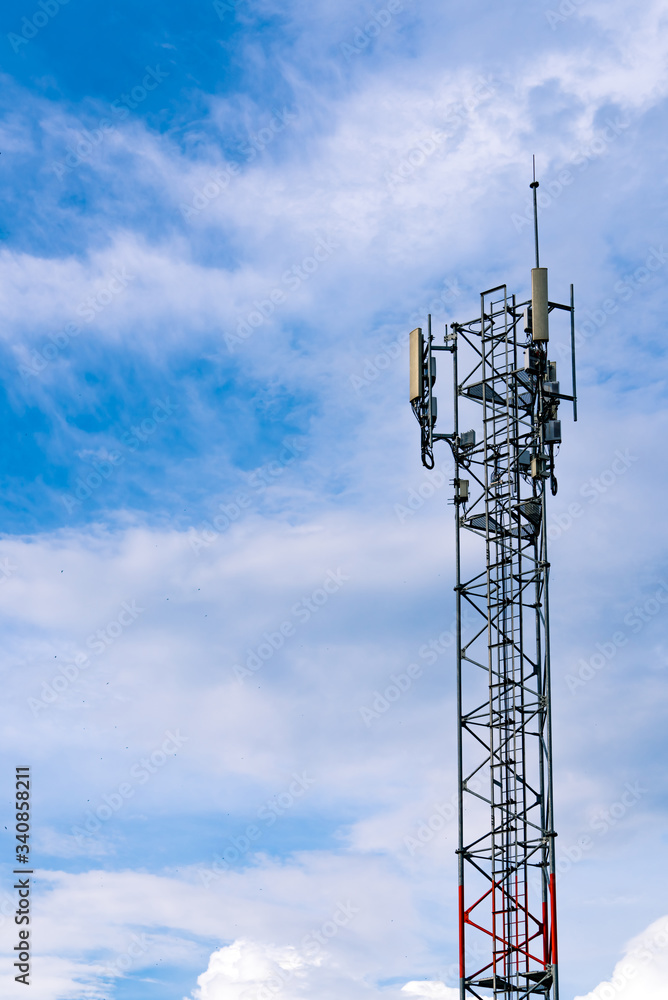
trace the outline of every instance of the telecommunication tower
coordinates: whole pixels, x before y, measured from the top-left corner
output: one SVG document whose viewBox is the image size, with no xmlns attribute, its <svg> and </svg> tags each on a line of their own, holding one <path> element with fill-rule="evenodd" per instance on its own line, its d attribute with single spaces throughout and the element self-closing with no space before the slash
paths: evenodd
<svg viewBox="0 0 668 1000">
<path fill-rule="evenodd" d="M 568 305 L 548 300 L 547 268 L 539 267 L 537 189 L 534 166 L 533 196 L 536 267 L 531 271 L 531 298 L 521 302 L 504 284 L 480 293 L 480 314 L 468 322 L 446 324 L 444 342 L 436 344 L 429 315 L 427 337 L 418 328 L 410 334 L 410 401 L 421 428 L 422 464 L 433 469 L 433 446 L 442 439 L 451 447 L 455 464 L 458 770 L 459 997 L 558 1000 L 558 971 L 551 705 L 550 640 L 546 506 L 548 487 L 556 494 L 555 455 L 561 442 L 560 401 L 569 400 L 577 421 L 573 285 Z M 454 425 L 451 433 L 436 433 L 436 352 L 450 352 L 453 361 Z M 559 351 L 570 355 L 571 394 L 561 394 L 555 363 L 549 357 L 550 313 L 570 317 L 570 352 L 564 342 Z M 475 624 L 462 638 L 462 609 L 466 606 Z M 474 429 L 462 432 L 463 420 L 471 420 Z"/>
</svg>

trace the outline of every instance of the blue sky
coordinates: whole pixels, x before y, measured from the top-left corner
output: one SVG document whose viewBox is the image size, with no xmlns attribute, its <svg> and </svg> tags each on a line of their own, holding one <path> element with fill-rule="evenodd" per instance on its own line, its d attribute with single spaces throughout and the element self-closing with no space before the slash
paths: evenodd
<svg viewBox="0 0 668 1000">
<path fill-rule="evenodd" d="M 432 665 L 418 651 L 453 626 L 453 538 L 447 451 L 436 457 L 442 486 L 407 516 L 408 501 L 430 477 L 420 464 L 417 427 L 406 399 L 407 332 L 432 312 L 436 326 L 477 315 L 479 291 L 502 282 L 526 298 L 534 252 L 527 214 L 532 153 L 541 182 L 541 262 L 549 267 L 551 295 L 564 302 L 574 281 L 578 322 L 580 420 L 564 422 L 557 495 L 550 508 L 562 996 L 653 1000 L 662 996 L 668 971 L 665 767 L 667 549 L 664 509 L 667 364 L 665 334 L 668 240 L 666 234 L 667 16 L 657 0 L 368 4 L 250 0 L 195 4 L 16 0 L 0 10 L 0 264 L 3 535 L 0 541 L 3 701 L 0 743 L 6 780 L 25 759 L 32 765 L 36 888 L 32 1000 L 331 1000 L 335 997 L 452 1000 L 456 953 L 454 824 L 414 850 L 416 832 L 455 793 L 454 668 L 451 643 Z M 4 795 L 0 939 L 11 952 L 11 805 Z M 373 720 L 361 712 L 413 661 L 424 669 L 398 702 Z M 439 377 L 440 419 L 446 429 L 450 379 Z M 2 995 L 22 995 L 5 967 Z M 324 925 L 340 928 L 319 946 Z"/>
</svg>

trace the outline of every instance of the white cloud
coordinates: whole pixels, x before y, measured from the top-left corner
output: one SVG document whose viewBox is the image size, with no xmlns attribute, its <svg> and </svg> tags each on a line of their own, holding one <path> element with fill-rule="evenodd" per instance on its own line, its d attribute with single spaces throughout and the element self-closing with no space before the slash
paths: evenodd
<svg viewBox="0 0 668 1000">
<path fill-rule="evenodd" d="M 283 1000 L 299 1000 L 316 995 L 324 1000 L 334 1000 L 335 996 L 382 998 L 389 1000 L 401 1000 L 406 995 L 422 1000 L 457 1000 L 460 991 L 437 981 L 412 981 L 399 988 L 379 988 L 348 975 L 323 955 L 308 959 L 296 949 L 266 946 L 247 940 L 237 940 L 231 945 L 220 949 L 211 956 L 207 971 L 198 977 L 198 988 L 189 1000 L 268 1000 L 277 995 Z"/>
<path fill-rule="evenodd" d="M 38 873 L 35 918 L 40 928 L 40 957 L 47 963 L 56 955 L 77 978 L 98 985 L 105 979 L 142 974 L 170 961 L 196 971 L 209 967 L 200 978 L 198 1000 L 253 1000 L 262 984 L 271 991 L 273 977 L 286 985 L 285 997 L 309 996 L 309 991 L 333 1000 L 343 992 L 355 1000 L 376 992 L 372 983 L 399 976 L 408 953 L 420 968 L 428 958 L 415 933 L 415 923 L 429 927 L 431 916 L 416 909 L 414 891 L 384 859 L 365 860 L 323 852 L 306 852 L 284 863 L 258 857 L 245 870 L 225 872 L 207 888 L 202 887 L 197 868 L 171 875 L 153 875 L 131 871 L 92 871 L 75 874 L 43 870 Z M 12 940 L 12 922 L 0 919 L 4 947 Z M 234 944 L 219 947 L 208 961 L 211 939 Z M 51 999 L 79 996 L 74 985 L 71 993 L 44 994 Z M 388 1000 L 400 1000 L 399 994 L 382 990 Z M 272 1000 L 270 992 L 256 1000 Z"/>
<path fill-rule="evenodd" d="M 107 1000 L 109 991 L 103 980 L 104 971 L 101 965 L 50 955 L 35 955 L 33 959 L 30 979 L 29 994 L 35 1000 Z M 12 974 L 3 972 L 0 976 L 0 986 L 4 998 L 16 1000 L 27 992 L 23 984 L 16 983 Z M 14 944 L 13 938 L 8 940 L 6 954 L 10 954 Z"/>
<path fill-rule="evenodd" d="M 280 337 L 276 325 L 312 315 L 317 304 L 331 299 L 360 321 L 388 295 L 388 266 L 394 272 L 392 297 L 416 295 L 416 281 L 434 280 L 434 250 L 445 268 L 461 268 L 466 255 L 478 249 L 486 212 L 498 200 L 509 173 L 527 172 L 526 137 L 536 130 L 533 105 L 536 89 L 554 84 L 569 113 L 550 137 L 548 172 L 562 167 L 604 128 L 596 116 L 614 104 L 633 117 L 660 103 L 665 92 L 666 34 L 660 30 L 661 5 L 647 4 L 635 10 L 636 28 L 630 34 L 625 19 L 617 16 L 607 25 L 615 46 L 593 58 L 589 49 L 542 51 L 525 61 L 515 76 L 492 76 L 481 99 L 478 95 L 482 76 L 474 66 L 421 74 L 411 62 L 402 62 L 394 73 L 366 78 L 360 88 L 327 103 L 327 129 L 300 136 L 279 163 L 261 158 L 244 168 L 225 191 L 211 200 L 186 234 L 171 235 L 151 246 L 141 234 L 112 225 L 104 249 L 93 249 L 85 258 L 42 259 L 26 253 L 3 253 L 3 312 L 16 337 L 75 319 L 79 303 L 102 288 L 115 267 L 125 266 L 134 279 L 81 336 L 124 342 L 151 353 L 158 364 L 156 329 L 161 352 L 175 350 L 185 330 L 189 339 L 215 328 L 232 329 L 252 308 L 252 301 L 280 283 L 281 273 L 308 254 L 317 235 L 340 226 L 342 247 L 263 327 L 261 337 Z M 133 155 L 134 180 L 145 179 L 149 162 L 165 188 L 164 212 L 173 212 L 175 224 L 180 220 L 179 205 L 224 164 L 215 140 L 209 139 L 210 166 L 201 153 L 191 160 L 167 138 L 144 132 L 136 124 L 120 127 L 114 141 Z M 196 258 L 200 229 L 214 225 L 235 247 L 233 266 L 202 264 Z M 402 183 L 388 184 L 387 177 L 437 129 L 445 136 Z M 213 117 L 221 115 L 230 129 L 229 101 L 211 99 Z M 314 100 L 312 86 L 303 80 L 296 96 L 307 108 Z M 517 235 L 510 225 L 502 240 L 493 232 L 484 237 L 508 245 Z M 59 111 L 47 104 L 42 110 L 46 129 Z M 248 365 L 272 364 L 272 358 L 250 357 Z M 108 167 L 103 159 L 98 180 L 104 182 Z M 342 283 L 348 288 L 344 302 L 338 300 Z M 564 200 L 571 201 L 575 187 L 570 187 Z M 504 189 L 508 218 L 512 209 Z M 329 336 L 329 321 L 319 335 Z"/>
<path fill-rule="evenodd" d="M 28 729 L 42 789 L 38 851 L 60 857 L 114 856 L 121 841 L 115 816 L 79 848 L 68 831 L 126 779 L 132 763 L 159 746 L 166 728 L 180 724 L 189 741 L 118 813 L 118 823 L 141 825 L 173 808 L 214 821 L 222 845 L 300 770 L 312 769 L 317 782 L 294 814 L 317 847 L 295 856 L 273 829 L 241 867 L 203 889 L 197 871 L 214 864 L 207 845 L 172 877 L 131 871 L 52 875 L 40 918 L 40 946 L 52 955 L 71 946 L 74 958 L 47 967 L 35 997 L 98 997 L 97 949 L 128 950 L 128 926 L 148 929 L 153 952 L 192 956 L 188 934 L 222 942 L 199 981 L 200 1000 L 252 1000 L 278 976 L 284 997 L 455 999 L 442 968 L 443 942 L 433 934 L 451 912 L 455 861 L 450 827 L 411 854 L 405 846 L 453 793 L 453 658 L 445 656 L 389 711 L 366 728 L 358 711 L 452 621 L 452 551 L 445 488 L 401 525 L 392 511 L 426 476 L 418 466 L 416 426 L 406 404 L 403 354 L 356 396 L 348 379 L 406 326 L 403 319 L 452 276 L 461 282 L 455 310 L 467 310 L 490 268 L 525 285 L 531 253 L 529 232 L 517 234 L 509 215 L 528 195 L 529 153 L 542 142 L 545 181 L 595 138 L 610 107 L 621 107 L 630 134 L 664 100 L 667 44 L 660 3 L 602 5 L 589 0 L 581 17 L 599 19 L 604 34 L 553 51 L 540 44 L 504 63 L 481 101 L 475 96 L 480 74 L 474 64 L 444 71 L 439 31 L 419 21 L 438 41 L 438 65 L 402 54 L 380 72 L 360 71 L 357 85 L 315 95 L 312 80 L 289 73 L 300 118 L 182 230 L 180 208 L 226 160 L 217 140 L 204 138 L 194 157 L 138 124 L 116 130 L 108 155 L 89 164 L 93 237 L 80 253 L 48 258 L 28 250 L 2 253 L 4 337 L 23 361 L 122 265 L 135 277 L 80 336 L 96 349 L 138 352 L 168 379 L 172 357 L 187 348 L 226 368 L 222 334 L 311 250 L 316 234 L 340 225 L 340 248 L 234 358 L 243 372 L 316 394 L 321 409 L 309 426 L 312 456 L 268 495 L 269 502 L 195 555 L 184 532 L 146 528 L 135 516 L 117 512 L 118 531 L 95 528 L 4 540 L 3 549 L 19 567 L 0 587 L 7 661 L 3 747 L 22 746 Z M 582 419 L 564 444 L 555 514 L 580 501 L 585 510 L 552 546 L 556 687 L 580 656 L 590 657 L 666 565 L 660 511 L 665 433 L 662 273 L 634 290 L 634 327 L 650 331 L 630 349 L 628 329 L 614 317 L 583 346 Z M 662 905 L 661 888 L 648 875 L 647 810 L 656 809 L 662 781 L 645 741 L 661 731 L 663 670 L 652 622 L 576 695 L 555 708 L 560 843 L 574 852 L 596 809 L 612 805 L 639 773 L 649 789 L 630 814 L 595 838 L 561 897 L 581 921 L 579 892 L 587 876 L 592 915 L 609 909 L 601 894 L 613 867 L 621 896 L 630 898 L 641 875 L 648 894 L 637 909 Z M 638 174 L 626 168 L 625 139 L 620 137 L 565 189 L 559 206 L 588 220 L 573 232 L 547 212 L 545 232 L 560 230 L 559 282 L 577 277 L 585 308 L 597 309 L 623 271 L 643 264 L 656 220 L 640 212 L 626 230 L 618 219 Z M 137 597 L 143 616 L 35 719 L 26 705 L 95 631 L 114 619 L 123 601 Z M 339 565 L 351 579 L 249 682 L 239 683 L 231 670 Z M 655 1000 L 666 980 L 665 957 L 649 935 L 587 999 Z M 327 921 L 343 890 L 364 902 L 351 934 L 338 935 L 315 962 L 300 944 L 304 936 Z M 174 222 L 153 239 L 118 225 L 117 214 L 151 184 L 159 194 L 159 213 Z M 578 489 L 631 442 L 640 458 L 593 507 L 584 503 Z M 208 102 L 221 135 L 258 128 L 262 112 L 251 102 L 215 99 Z M 31 132 L 16 112 L 5 149 L 30 153 Z M 344 24 L 332 4 L 325 22 L 329 41 L 353 31 L 358 5 Z M 56 362 L 32 385 L 45 387 L 74 376 Z M 622 372 L 642 387 L 621 395 L 604 382 Z M 122 156 L 124 188 L 115 204 L 108 188 L 117 173 Z M 423 144 L 404 182 L 387 180 Z M 337 849 L 318 850 L 319 822 L 325 823 Z M 317 4 L 295 14 L 295 24 L 313 28 Z M 210 234 L 229 256 L 207 257 Z M 550 91 L 554 104 L 544 121 L 540 94 Z M 412 977 L 401 990 L 374 985 Z M 649 412 L 629 417 L 641 394 Z M 81 338 L 60 354 L 74 362 Z M 52 137 L 63 122 L 54 118 L 44 128 Z M 637 857 L 640 873 L 620 861 Z M 450 389 L 441 369 L 438 392 Z M 447 135 L 431 149 L 436 128 Z"/>
<path fill-rule="evenodd" d="M 212 953 L 207 971 L 198 977 L 198 988 L 189 1000 L 268 1000 L 277 995 L 283 1000 L 299 1000 L 316 995 L 324 1000 L 338 996 L 380 998 L 398 1000 L 407 995 L 418 1000 L 457 1000 L 460 992 L 437 981 L 415 981 L 405 984 L 398 993 L 395 989 L 379 989 L 347 976 L 323 955 L 311 958 L 306 957 L 295 948 L 280 948 L 264 945 L 248 940 L 236 940 L 233 944 Z"/>
<path fill-rule="evenodd" d="M 198 1000 L 266 1000 L 280 992 L 285 1000 L 300 993 L 309 966 L 321 963 L 307 960 L 292 946 L 280 948 L 260 945 L 248 940 L 237 940 L 233 944 L 218 950 L 211 955 L 207 971 L 198 977 L 198 988 L 194 996 Z"/>
<path fill-rule="evenodd" d="M 420 1000 L 458 1000 L 459 996 L 459 989 L 448 987 L 441 982 L 435 981 L 425 981 L 423 982 L 413 981 L 406 984 L 402 987 L 402 991 L 412 997 L 416 997 Z"/>
<path fill-rule="evenodd" d="M 586 995 L 578 996 L 574 1000 L 665 1000 L 668 980 L 668 917 L 663 917 L 653 923 L 643 932 L 635 937 L 625 946 L 623 958 L 616 964 L 612 976 Z"/>
</svg>

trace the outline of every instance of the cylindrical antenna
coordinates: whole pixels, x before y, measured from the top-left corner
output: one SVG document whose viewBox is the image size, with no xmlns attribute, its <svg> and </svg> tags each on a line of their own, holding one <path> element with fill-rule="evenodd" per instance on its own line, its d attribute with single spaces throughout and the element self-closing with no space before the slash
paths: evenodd
<svg viewBox="0 0 668 1000">
<path fill-rule="evenodd" d="M 534 228 L 535 242 L 535 256 L 536 260 L 535 267 L 539 268 L 539 250 L 537 200 L 537 190 L 539 183 L 536 179 L 535 154 L 533 156 L 533 181 L 530 185 L 533 191 Z"/>
<path fill-rule="evenodd" d="M 433 426 L 432 381 L 432 345 L 431 314 L 428 314 L 428 337 L 427 360 L 428 411 L 429 431 L 429 445 L 430 451 L 433 447 Z"/>
</svg>

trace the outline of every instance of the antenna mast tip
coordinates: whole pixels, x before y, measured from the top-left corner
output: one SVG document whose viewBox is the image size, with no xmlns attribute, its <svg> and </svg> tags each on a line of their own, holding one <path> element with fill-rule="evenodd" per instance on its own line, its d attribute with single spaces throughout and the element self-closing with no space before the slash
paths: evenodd
<svg viewBox="0 0 668 1000">
<path fill-rule="evenodd" d="M 532 158 L 533 166 L 533 181 L 530 185 L 530 188 L 536 188 L 539 186 L 539 182 L 536 179 L 536 171 L 535 154 Z"/>
</svg>

